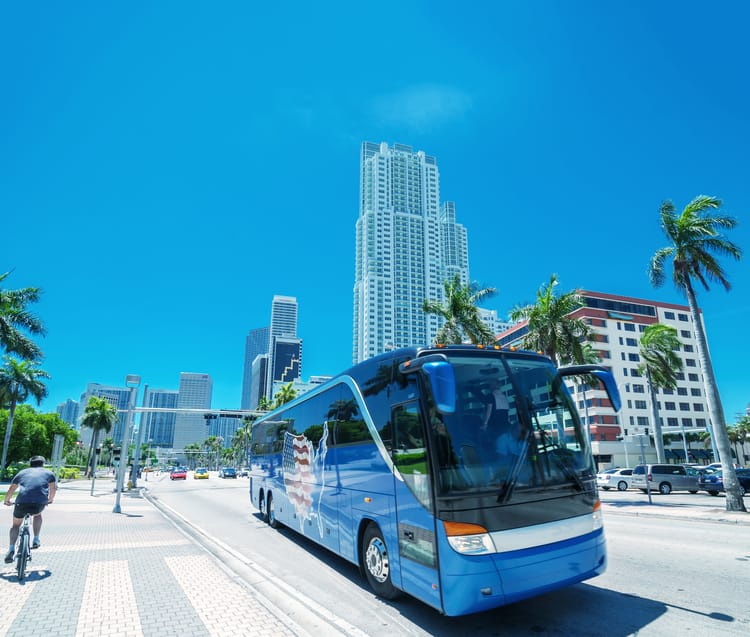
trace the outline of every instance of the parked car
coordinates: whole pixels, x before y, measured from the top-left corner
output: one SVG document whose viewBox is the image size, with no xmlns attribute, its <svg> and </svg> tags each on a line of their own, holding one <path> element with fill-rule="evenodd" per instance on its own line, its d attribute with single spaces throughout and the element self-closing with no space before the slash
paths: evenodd
<svg viewBox="0 0 750 637">
<path fill-rule="evenodd" d="M 605 491 L 615 487 L 619 491 L 626 491 L 631 485 L 633 469 L 627 468 L 611 468 L 597 474 L 597 485 Z"/>
<path fill-rule="evenodd" d="M 218 476 L 221 478 L 237 478 L 236 470 L 232 467 L 225 467 L 220 470 Z"/>
<path fill-rule="evenodd" d="M 242 468 L 239 473 L 240 477 L 248 477 L 249 475 L 249 470 L 246 468 Z"/>
<path fill-rule="evenodd" d="M 691 493 L 697 493 L 699 489 L 698 484 L 699 472 L 693 468 L 678 464 L 649 464 L 636 466 L 633 470 L 631 486 L 640 489 L 645 493 L 649 489 L 668 496 L 672 491 L 687 491 Z M 646 481 L 648 478 L 648 487 Z"/>
<path fill-rule="evenodd" d="M 207 469 L 205 468 L 196 468 L 194 472 L 194 479 L 207 479 L 209 478 L 209 474 Z"/>
<path fill-rule="evenodd" d="M 182 480 L 186 480 L 187 474 L 187 467 L 173 467 L 170 472 L 170 480 L 176 480 L 180 479 Z"/>
<path fill-rule="evenodd" d="M 699 489 L 706 491 L 713 496 L 717 496 L 720 492 L 724 492 L 723 476 L 721 470 L 713 473 L 708 473 L 701 476 L 699 480 Z M 746 493 L 750 492 L 750 469 L 734 469 L 740 486 L 740 493 L 743 498 Z"/>
</svg>

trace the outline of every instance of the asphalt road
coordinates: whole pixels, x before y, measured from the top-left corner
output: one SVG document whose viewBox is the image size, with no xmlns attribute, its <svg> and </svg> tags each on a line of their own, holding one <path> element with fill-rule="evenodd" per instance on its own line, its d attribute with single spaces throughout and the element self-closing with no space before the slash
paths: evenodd
<svg viewBox="0 0 750 637">
<path fill-rule="evenodd" d="M 251 583 L 303 625 L 306 617 L 319 623 L 321 619 L 341 633 L 353 635 L 497 635 L 658 636 L 690 633 L 701 635 L 745 635 L 750 633 L 750 604 L 746 602 L 750 556 L 750 526 L 691 519 L 685 510 L 722 507 L 724 498 L 690 494 L 666 496 L 670 505 L 685 502 L 682 518 L 636 516 L 605 510 L 609 558 L 608 571 L 600 577 L 558 592 L 485 613 L 457 618 L 447 618 L 408 596 L 389 603 L 374 597 L 355 567 L 287 529 L 273 530 L 263 523 L 249 503 L 247 479 L 221 480 L 212 472 L 210 480 L 173 482 L 153 475 L 147 485 L 151 497 L 230 568 Z M 639 500 L 641 493 L 602 492 L 603 502 Z"/>
</svg>

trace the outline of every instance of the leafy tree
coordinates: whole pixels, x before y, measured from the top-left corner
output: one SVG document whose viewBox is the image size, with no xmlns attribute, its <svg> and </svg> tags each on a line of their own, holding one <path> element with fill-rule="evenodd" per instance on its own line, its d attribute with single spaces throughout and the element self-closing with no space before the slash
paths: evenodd
<svg viewBox="0 0 750 637">
<path fill-rule="evenodd" d="M 659 416 L 656 392 L 658 388 L 665 389 L 675 389 L 677 385 L 677 373 L 682 370 L 682 361 L 675 351 L 679 349 L 680 343 L 675 327 L 657 323 L 646 327 L 640 339 L 640 353 L 641 362 L 638 367 L 639 373 L 645 376 L 650 391 L 652 419 L 657 456 L 657 460 L 660 464 L 666 462 L 661 424 Z"/>
<path fill-rule="evenodd" d="M 746 511 L 739 489 L 739 484 L 731 460 L 731 449 L 717 383 L 708 349 L 706 336 L 693 284 L 696 280 L 705 290 L 709 290 L 709 282 L 718 283 L 728 291 L 731 286 L 724 270 L 715 255 L 729 257 L 737 260 L 741 259 L 742 250 L 726 237 L 722 231 L 734 228 L 737 222 L 733 217 L 711 212 L 721 208 L 721 201 L 717 198 L 701 195 L 693 199 L 678 215 L 671 201 L 665 201 L 660 208 L 661 225 L 670 245 L 657 250 L 650 261 L 648 272 L 652 284 L 657 287 L 665 282 L 668 262 L 672 264 L 672 279 L 676 288 L 687 297 L 696 338 L 696 346 L 707 394 L 707 400 L 714 440 L 722 466 L 726 495 L 726 507 L 728 511 Z"/>
<path fill-rule="evenodd" d="M 434 314 L 443 319 L 444 323 L 439 329 L 435 337 L 435 342 L 446 344 L 454 343 L 460 344 L 467 338 L 474 344 L 492 344 L 495 336 L 489 328 L 480 317 L 477 305 L 483 298 L 489 298 L 497 292 L 495 288 L 479 288 L 474 284 L 463 284 L 458 273 L 453 279 L 444 282 L 444 302 L 425 299 L 422 308 L 425 313 Z"/>
<path fill-rule="evenodd" d="M 210 436 L 203 442 L 203 446 L 209 459 L 209 465 L 212 458 L 213 460 L 214 468 L 218 470 L 218 465 L 223 447 L 223 438 L 219 436 Z"/>
<path fill-rule="evenodd" d="M 271 408 L 271 404 L 270 404 L 268 399 L 264 396 L 263 396 L 258 400 L 257 410 L 262 411 L 269 411 Z"/>
<path fill-rule="evenodd" d="M 26 401 L 30 396 L 36 399 L 38 405 L 47 394 L 47 389 L 42 380 L 49 378 L 49 374 L 37 366 L 35 362 L 28 360 L 21 361 L 6 355 L 4 359 L 4 363 L 0 370 L 0 386 L 2 394 L 9 401 L 9 410 L 6 429 L 3 442 L 2 455 L 0 459 L 0 477 L 4 473 L 16 406 Z"/>
<path fill-rule="evenodd" d="M 63 449 L 64 453 L 75 449 L 79 433 L 74 430 L 55 413 L 42 413 L 35 410 L 31 405 L 22 404 L 17 406 L 14 416 L 13 426 L 8 451 L 9 465 L 18 460 L 26 460 L 30 457 L 38 454 L 50 459 L 52 451 L 54 438 L 58 434 L 64 436 Z M 4 435 L 3 428 L 7 423 L 8 410 L 0 410 L 0 435 Z"/>
<path fill-rule="evenodd" d="M 276 395 L 274 399 L 273 408 L 277 408 L 284 404 L 285 404 L 296 398 L 296 391 L 293 387 L 293 383 L 287 383 L 280 388 Z"/>
<path fill-rule="evenodd" d="M 188 466 L 193 470 L 201 460 L 201 456 L 200 454 L 202 447 L 200 443 L 195 442 L 185 445 L 184 450 Z"/>
<path fill-rule="evenodd" d="M 515 321 L 527 320 L 528 324 L 528 331 L 523 340 L 523 347 L 530 350 L 542 352 L 559 365 L 572 363 L 583 364 L 585 359 L 583 344 L 590 334 L 590 327 L 581 319 L 570 317 L 574 311 L 584 306 L 584 302 L 576 290 L 557 296 L 553 293 L 558 283 L 557 274 L 552 274 L 548 283 L 538 290 L 536 303 L 514 308 L 510 313 L 510 320 Z"/>
<path fill-rule="evenodd" d="M 96 396 L 90 396 L 87 404 L 84 410 L 84 414 L 81 420 L 81 427 L 87 427 L 92 429 L 92 437 L 88 457 L 86 475 L 93 475 L 95 469 L 96 455 L 93 451 L 97 446 L 100 431 L 109 433 L 113 426 L 117 421 L 119 417 L 116 408 L 104 398 Z"/>
<path fill-rule="evenodd" d="M 28 310 L 27 306 L 38 301 L 41 290 L 35 287 L 28 287 L 17 290 L 5 290 L 0 287 L 0 348 L 4 349 L 7 353 L 16 355 L 22 359 L 37 360 L 42 356 L 40 349 L 24 332 L 34 335 L 45 335 L 45 329 L 42 322 Z M 9 276 L 10 271 L 0 275 L 0 284 Z"/>
</svg>

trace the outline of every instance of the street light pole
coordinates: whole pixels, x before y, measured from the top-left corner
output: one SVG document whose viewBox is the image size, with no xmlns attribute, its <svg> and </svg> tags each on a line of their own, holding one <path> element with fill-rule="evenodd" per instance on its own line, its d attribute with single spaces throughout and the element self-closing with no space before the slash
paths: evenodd
<svg viewBox="0 0 750 637">
<path fill-rule="evenodd" d="M 125 468 L 127 465 L 128 449 L 130 433 L 130 429 L 133 418 L 138 389 L 141 380 L 139 375 L 130 374 L 126 376 L 125 384 L 130 390 L 125 426 L 123 428 L 123 433 L 121 447 L 121 455 L 116 484 L 116 501 L 113 509 L 113 513 L 121 513 L 120 500 L 124 482 Z"/>
<path fill-rule="evenodd" d="M 142 441 L 143 439 L 143 426 L 144 416 L 141 414 L 138 431 L 137 439 L 135 449 L 133 465 L 131 475 L 131 481 L 134 488 L 137 484 L 137 481 Z M 148 392 L 148 385 L 145 385 L 144 390 L 144 397 Z"/>
</svg>

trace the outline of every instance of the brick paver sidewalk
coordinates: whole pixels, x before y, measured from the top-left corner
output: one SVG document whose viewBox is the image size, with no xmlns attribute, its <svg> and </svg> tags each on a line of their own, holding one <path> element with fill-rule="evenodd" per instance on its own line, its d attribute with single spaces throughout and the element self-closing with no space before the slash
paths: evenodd
<svg viewBox="0 0 750 637">
<path fill-rule="evenodd" d="M 87 637 L 116 635 L 153 637 L 256 636 L 301 635 L 306 633 L 250 588 L 228 574 L 205 550 L 182 534 L 137 492 L 121 494 L 122 514 L 112 513 L 115 500 L 111 480 L 97 481 L 95 496 L 90 495 L 89 481 L 61 483 L 54 503 L 45 510 L 40 549 L 33 551 L 26 582 L 18 582 L 14 564 L 3 564 L 0 579 L 0 636 L 43 635 Z M 2 507 L 1 537 L 6 537 L 11 521 L 12 507 Z"/>
</svg>

